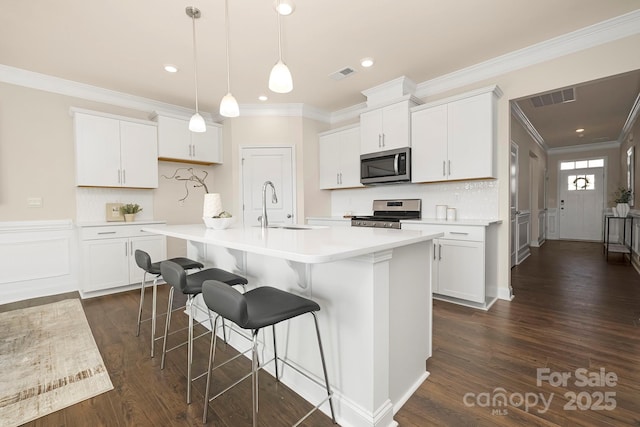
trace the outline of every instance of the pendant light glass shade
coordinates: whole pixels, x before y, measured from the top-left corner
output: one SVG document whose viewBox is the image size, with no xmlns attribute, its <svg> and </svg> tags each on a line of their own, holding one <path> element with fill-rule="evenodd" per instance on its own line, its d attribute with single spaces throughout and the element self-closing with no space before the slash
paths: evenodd
<svg viewBox="0 0 640 427">
<path fill-rule="evenodd" d="M 191 118 L 189 124 L 189 130 L 193 132 L 200 132 L 198 133 L 206 132 L 206 125 L 203 117 L 199 114 L 198 103 L 198 89 L 197 66 L 196 34 L 195 31 L 195 19 L 200 18 L 201 14 L 200 10 L 192 6 L 186 8 L 186 13 L 192 20 L 193 49 L 194 63 L 194 72 L 195 94 L 195 113 Z"/>
<path fill-rule="evenodd" d="M 228 93 L 221 99 L 219 110 L 220 115 L 227 117 L 239 117 L 239 107 L 237 102 L 231 93 L 230 88 L 230 66 L 229 43 L 229 28 L 230 26 L 229 21 L 228 0 L 225 0 L 225 12 L 226 46 L 227 74 L 227 85 Z"/>
<path fill-rule="evenodd" d="M 285 63 L 280 60 L 274 65 L 271 71 L 269 79 L 269 89 L 274 92 L 279 93 L 287 93 L 292 91 L 293 87 L 292 75 L 289 69 Z"/>
<path fill-rule="evenodd" d="M 202 116 L 197 112 L 191 117 L 191 118 L 189 122 L 189 130 L 193 132 L 197 132 L 199 133 L 206 132 L 206 125 L 204 120 Z"/>
<path fill-rule="evenodd" d="M 219 111 L 221 116 L 228 117 L 239 117 L 239 106 L 236 100 L 231 93 L 227 93 L 222 99 L 220 104 Z"/>
<path fill-rule="evenodd" d="M 282 43 L 280 13 L 276 12 L 278 23 L 278 39 L 279 59 L 272 69 L 269 78 L 269 89 L 274 92 L 279 93 L 287 93 L 292 91 L 293 87 L 293 82 L 291 73 L 289 69 L 282 59 Z M 277 1 L 276 10 L 278 10 L 281 4 L 280 0 Z"/>
</svg>

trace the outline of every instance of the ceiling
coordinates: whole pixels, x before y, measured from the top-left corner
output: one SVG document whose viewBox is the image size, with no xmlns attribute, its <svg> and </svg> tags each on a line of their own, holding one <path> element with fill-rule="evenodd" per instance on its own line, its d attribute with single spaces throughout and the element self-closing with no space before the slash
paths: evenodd
<svg viewBox="0 0 640 427">
<path fill-rule="evenodd" d="M 573 88 L 574 101 L 546 105 L 535 107 L 531 96 L 515 101 L 543 139 L 547 148 L 571 147 L 577 145 L 603 143 L 617 141 L 621 135 L 622 130 L 637 98 L 640 94 L 640 69 L 632 72 L 622 74 L 595 81 L 583 83 L 566 88 L 557 88 L 539 95 L 544 95 Z M 579 134 L 576 129 L 585 129 Z"/>
<path fill-rule="evenodd" d="M 231 90 L 241 106 L 259 104 L 258 96 L 264 94 L 269 97 L 267 104 L 302 103 L 331 113 L 366 101 L 361 91 L 402 76 L 419 83 L 638 9 L 637 0 L 415 0 L 297 0 L 295 13 L 283 19 L 283 58 L 294 76 L 294 90 L 288 94 L 272 94 L 267 87 L 268 75 L 277 58 L 277 21 L 273 0 L 229 0 Z M 81 0 L 2 0 L 0 19 L 0 63 L 7 65 L 189 108 L 194 106 L 192 23 L 184 8 L 193 5 L 201 10 L 203 18 L 196 20 L 200 109 L 216 115 L 220 99 L 226 92 L 224 5 L 223 0 L 143 0 L 127 1 Z M 540 110 L 530 117 L 536 126 L 538 113 L 544 122 L 539 131 L 551 146 L 556 139 L 568 140 L 566 130 L 552 130 L 557 115 Z M 347 66 L 353 67 L 357 72 L 340 81 L 331 80 L 328 75 Z M 578 100 L 601 99 L 586 86 L 578 91 Z M 375 57 L 375 66 L 363 69 L 358 62 L 365 57 Z M 176 65 L 180 71 L 171 75 L 162 69 L 167 62 Z M 618 137 L 612 131 L 599 131 L 592 136 Z M 594 119 L 585 118 L 580 126 L 588 130 Z"/>
</svg>

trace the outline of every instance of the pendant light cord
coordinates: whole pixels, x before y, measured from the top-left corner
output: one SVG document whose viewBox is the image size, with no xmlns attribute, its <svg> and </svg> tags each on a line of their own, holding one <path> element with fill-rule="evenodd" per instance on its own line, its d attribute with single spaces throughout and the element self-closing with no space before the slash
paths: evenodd
<svg viewBox="0 0 640 427">
<path fill-rule="evenodd" d="M 228 93 L 230 93 L 230 66 L 229 43 L 229 17 L 228 4 L 228 0 L 225 0 L 225 15 L 226 37 L 226 46 L 227 68 L 227 85 Z"/>
<path fill-rule="evenodd" d="M 193 45 L 194 67 L 195 92 L 195 99 L 196 113 L 199 113 L 198 104 L 198 87 L 197 64 L 197 57 L 196 40 L 195 17 L 196 13 L 195 8 L 192 8 L 192 15 L 191 13 L 192 21 L 192 27 Z"/>
<path fill-rule="evenodd" d="M 278 21 L 278 39 L 279 55 L 279 59 L 281 63 L 282 61 L 282 56 L 281 35 L 281 14 L 279 10 L 280 4 L 281 6 L 281 2 L 282 1 L 278 0 L 277 8 L 276 9 Z"/>
</svg>

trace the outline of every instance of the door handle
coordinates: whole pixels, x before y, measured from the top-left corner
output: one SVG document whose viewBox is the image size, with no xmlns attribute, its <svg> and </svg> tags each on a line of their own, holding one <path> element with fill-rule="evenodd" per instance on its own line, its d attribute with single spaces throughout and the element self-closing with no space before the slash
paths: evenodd
<svg viewBox="0 0 640 427">
<path fill-rule="evenodd" d="M 394 159 L 394 172 L 396 176 L 399 174 L 399 158 L 400 154 L 395 154 Z"/>
<path fill-rule="evenodd" d="M 287 218 L 289 219 L 292 218 L 292 214 L 287 214 Z"/>
</svg>

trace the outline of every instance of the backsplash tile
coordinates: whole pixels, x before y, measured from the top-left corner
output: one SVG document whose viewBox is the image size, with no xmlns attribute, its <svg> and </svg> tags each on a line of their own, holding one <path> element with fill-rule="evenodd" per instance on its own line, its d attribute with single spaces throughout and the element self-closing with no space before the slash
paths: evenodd
<svg viewBox="0 0 640 427">
<path fill-rule="evenodd" d="M 86 222 L 105 221 L 106 215 L 106 203 L 136 203 L 140 205 L 143 210 L 135 216 L 137 220 L 154 220 L 154 207 L 153 190 L 141 189 L 90 188 L 80 187 L 76 189 L 76 216 L 77 222 Z"/>
<path fill-rule="evenodd" d="M 422 218 L 436 218 L 436 205 L 445 205 L 456 209 L 458 219 L 487 219 L 492 220 L 499 219 L 499 180 L 479 180 L 477 181 L 462 181 L 426 184 L 399 184 L 367 187 L 355 189 L 333 190 L 331 195 L 332 205 L 331 215 L 336 216 L 341 216 L 349 212 L 356 215 L 371 215 L 373 199 L 406 199 L 415 198 L 422 199 Z"/>
</svg>

